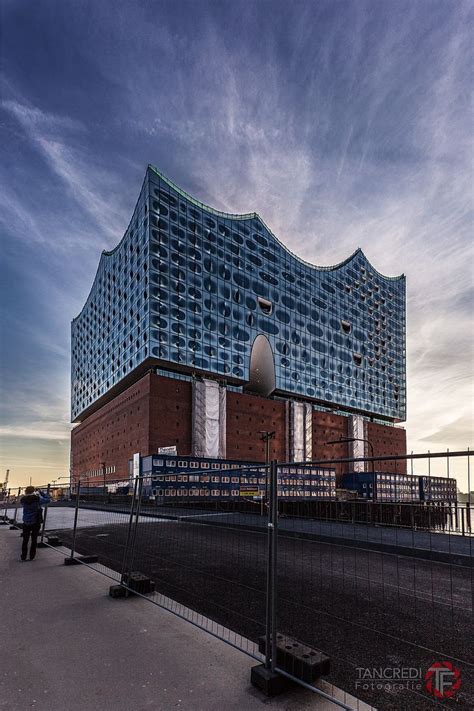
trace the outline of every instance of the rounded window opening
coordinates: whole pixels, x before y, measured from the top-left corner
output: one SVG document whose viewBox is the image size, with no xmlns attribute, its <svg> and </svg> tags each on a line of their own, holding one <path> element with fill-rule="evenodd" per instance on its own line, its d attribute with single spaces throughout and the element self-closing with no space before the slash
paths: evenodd
<svg viewBox="0 0 474 711">
<path fill-rule="evenodd" d="M 340 321 L 342 330 L 347 334 L 350 334 L 352 329 L 350 322 L 346 321 L 348 320 L 342 320 Z"/>
<path fill-rule="evenodd" d="M 261 311 L 266 315 L 271 315 L 273 307 L 272 302 L 266 299 L 261 297 L 257 297 L 257 301 Z"/>
</svg>

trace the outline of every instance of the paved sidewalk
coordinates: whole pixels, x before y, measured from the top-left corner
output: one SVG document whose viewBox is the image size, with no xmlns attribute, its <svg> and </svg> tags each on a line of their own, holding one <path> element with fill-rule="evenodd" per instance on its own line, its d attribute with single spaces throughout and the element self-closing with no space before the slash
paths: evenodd
<svg viewBox="0 0 474 711">
<path fill-rule="evenodd" d="M 113 599 L 106 595 L 111 581 L 84 566 L 64 567 L 62 556 L 50 549 L 40 549 L 35 561 L 19 562 L 20 541 L 19 532 L 0 527 L 0 708 L 15 711 L 34 709 L 38 711 L 168 711 L 175 708 L 184 711 L 251 711 L 267 707 L 286 710 L 311 709 L 318 711 L 333 711 L 339 707 L 302 688 L 270 701 L 250 685 L 250 670 L 253 660 L 188 623 L 140 598 Z"/>
</svg>

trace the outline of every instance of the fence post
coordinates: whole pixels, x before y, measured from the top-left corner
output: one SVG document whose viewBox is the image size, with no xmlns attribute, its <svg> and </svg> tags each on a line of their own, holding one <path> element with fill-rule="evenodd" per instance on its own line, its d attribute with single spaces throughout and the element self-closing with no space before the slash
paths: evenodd
<svg viewBox="0 0 474 711">
<path fill-rule="evenodd" d="M 3 521 L 1 521 L 1 525 L 6 525 L 7 523 L 7 515 L 9 503 L 9 498 L 10 490 L 6 490 L 8 491 L 5 491 L 5 495 L 3 500 L 4 504 L 3 517 Z"/>
<path fill-rule="evenodd" d="M 9 510 L 11 493 L 11 489 L 8 489 L 7 496 L 7 500 L 6 505 L 4 519 L 5 517 L 5 522 L 6 524 L 8 519 L 8 515 L 7 515 Z"/>
<path fill-rule="evenodd" d="M 40 543 L 40 547 L 44 547 L 44 535 L 48 509 L 49 504 L 47 503 L 45 506 L 42 525 Z M 49 498 L 50 485 L 49 483 L 47 486 L 47 495 Z"/>
<path fill-rule="evenodd" d="M 129 545 L 130 541 L 134 515 L 135 503 L 137 492 L 138 478 L 135 478 L 132 499 L 130 509 L 129 521 L 126 541 L 122 563 L 121 577 L 120 581 L 120 585 L 123 585 L 124 580 L 125 576 L 125 570 L 127 562 Z"/>
<path fill-rule="evenodd" d="M 266 612 L 265 635 L 266 639 L 265 648 L 265 667 L 273 673 L 276 665 L 276 573 L 278 504 L 277 493 L 277 465 L 276 460 L 272 460 L 269 471 L 269 498 L 267 532 L 267 570 L 266 603 Z"/>
<path fill-rule="evenodd" d="M 140 472 L 140 476 L 137 479 L 137 492 L 136 496 L 135 517 L 135 523 L 133 529 L 133 537 L 131 543 L 131 559 L 128 572 L 129 574 L 133 572 L 133 568 L 135 556 L 136 546 L 137 533 L 139 521 L 139 517 L 141 512 L 141 502 L 143 490 L 143 478 Z"/>
<path fill-rule="evenodd" d="M 78 514 L 79 507 L 80 487 L 80 478 L 77 483 L 76 496 L 75 508 L 73 533 L 72 537 L 71 550 L 70 558 L 72 559 L 74 557 L 77 528 Z"/>
<path fill-rule="evenodd" d="M 19 501 L 21 492 L 21 487 L 18 487 L 18 492 L 16 497 L 14 513 L 13 519 L 11 519 L 11 529 L 15 529 L 17 526 L 17 514 L 19 505 Z"/>
<path fill-rule="evenodd" d="M 273 525 L 272 534 L 272 590 L 271 601 L 272 609 L 271 613 L 272 637 L 271 662 L 271 670 L 273 674 L 275 671 L 277 652 L 277 624 L 276 620 L 277 608 L 277 554 L 278 532 L 278 493 L 277 470 L 277 461 L 272 459 L 270 471 L 273 484 L 272 501 L 272 521 Z"/>
<path fill-rule="evenodd" d="M 268 504 L 267 517 L 267 564 L 266 587 L 266 609 L 265 632 L 266 641 L 265 644 L 265 666 L 268 671 L 271 665 L 271 621 L 272 623 L 271 610 L 272 580 L 272 534 L 273 530 L 272 515 L 272 489 L 273 485 L 272 481 L 271 468 L 267 469 L 267 482 L 270 484 L 267 487 L 267 495 L 266 499 Z M 268 492 L 270 496 L 268 498 Z"/>
</svg>

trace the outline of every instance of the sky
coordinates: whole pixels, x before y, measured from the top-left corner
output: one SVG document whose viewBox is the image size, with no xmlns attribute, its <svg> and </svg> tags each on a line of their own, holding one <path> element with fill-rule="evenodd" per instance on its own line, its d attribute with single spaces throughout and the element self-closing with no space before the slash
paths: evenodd
<svg viewBox="0 0 474 711">
<path fill-rule="evenodd" d="M 359 247 L 383 275 L 407 275 L 408 451 L 462 450 L 473 444 L 473 269 L 472 238 L 473 216 L 472 3 L 461 0 L 346 0 L 172 1 L 0 0 L 2 33 L 0 119 L 1 142 L 0 183 L 1 294 L 0 367 L 1 432 L 0 473 L 10 468 L 10 485 L 41 484 L 69 473 L 69 432 L 70 321 L 80 311 L 90 289 L 102 250 L 117 245 L 127 226 L 149 162 L 192 195 L 215 208 L 231 212 L 258 212 L 275 234 L 298 256 L 321 266 L 339 263 Z M 465 461 L 456 466 L 461 488 L 467 490 Z"/>
</svg>

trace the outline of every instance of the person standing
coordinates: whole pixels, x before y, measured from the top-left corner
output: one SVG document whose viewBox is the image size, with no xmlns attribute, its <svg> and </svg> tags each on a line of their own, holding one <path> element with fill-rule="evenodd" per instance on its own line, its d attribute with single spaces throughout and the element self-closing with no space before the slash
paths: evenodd
<svg viewBox="0 0 474 711">
<path fill-rule="evenodd" d="M 39 491 L 35 491 L 34 486 L 28 486 L 25 490 L 25 495 L 19 500 L 23 508 L 23 537 L 21 559 L 24 562 L 27 558 L 29 541 L 31 537 L 30 560 L 34 560 L 36 553 L 38 535 L 43 521 L 43 513 L 40 505 L 50 503 L 50 497 Z"/>
</svg>

